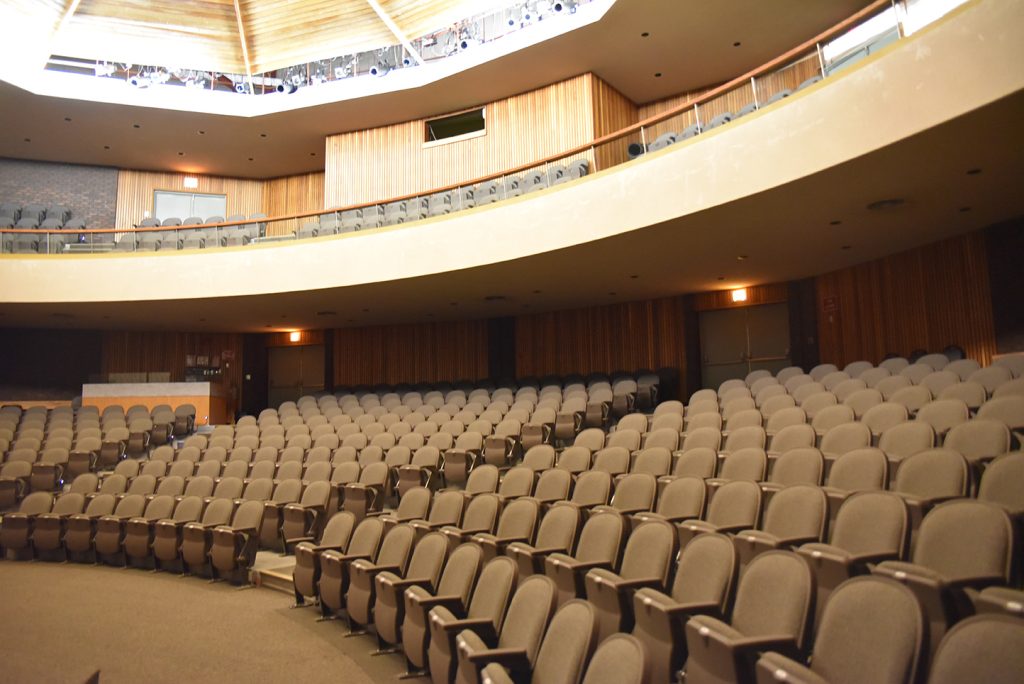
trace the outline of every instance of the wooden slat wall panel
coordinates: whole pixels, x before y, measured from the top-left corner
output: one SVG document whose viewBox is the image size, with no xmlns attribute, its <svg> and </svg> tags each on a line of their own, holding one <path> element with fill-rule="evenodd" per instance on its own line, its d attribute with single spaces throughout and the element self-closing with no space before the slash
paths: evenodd
<svg viewBox="0 0 1024 684">
<path fill-rule="evenodd" d="M 683 307 L 681 298 L 660 299 L 522 316 L 516 318 L 516 369 L 519 376 L 541 376 L 547 374 L 606 372 L 617 370 L 633 371 L 642 368 L 674 367 L 685 377 L 686 364 Z"/>
<path fill-rule="evenodd" d="M 424 191 L 501 171 L 591 141 L 593 133 L 593 112 L 589 86 L 593 76 L 586 74 L 547 87 L 486 104 L 486 135 L 425 148 L 424 120 L 420 120 L 327 137 L 325 206 L 330 207 L 376 200 Z"/>
<path fill-rule="evenodd" d="M 451 381 L 457 379 L 475 380 L 488 376 L 487 320 L 444 323 L 431 323 L 338 329 L 334 331 L 334 373 L 336 386 L 351 386 L 360 384 Z"/>
<path fill-rule="evenodd" d="M 819 341 L 821 361 L 841 365 L 861 358 L 877 363 L 888 353 L 906 355 L 916 349 L 940 351 L 949 344 L 959 344 L 969 356 L 984 364 L 989 363 L 996 349 L 984 232 L 979 231 L 820 276 L 817 281 Z"/>
<path fill-rule="evenodd" d="M 737 308 L 788 301 L 788 283 L 783 283 L 770 284 L 747 287 L 747 300 L 742 302 L 732 302 L 732 290 L 726 290 L 698 293 L 694 295 L 694 310 L 701 311 L 728 308 Z"/>
<path fill-rule="evenodd" d="M 247 216 L 262 210 L 264 181 L 206 176 L 192 176 L 198 178 L 198 188 L 192 190 L 184 188 L 183 179 L 191 174 L 177 173 L 162 173 L 127 170 L 120 170 L 118 177 L 118 189 L 115 227 L 122 230 L 130 229 L 144 218 L 145 212 L 152 212 L 154 207 L 154 190 L 219 194 L 227 196 L 227 215 L 240 214 Z"/>
<path fill-rule="evenodd" d="M 242 382 L 243 335 L 238 333 L 197 333 L 175 332 L 111 331 L 103 332 L 102 350 L 102 371 L 104 375 L 121 372 L 169 372 L 172 383 L 185 381 L 186 355 L 220 356 L 223 372 L 222 383 L 227 394 L 229 416 L 234 414 L 238 399 L 238 392 Z M 234 359 L 222 359 L 226 350 Z"/>
<path fill-rule="evenodd" d="M 272 179 L 264 182 L 261 211 L 269 216 L 308 211 L 324 208 L 324 172 L 313 173 Z M 277 235 L 290 234 L 297 228 L 299 223 L 310 219 L 304 219 L 267 223 L 267 235 Z"/>
<path fill-rule="evenodd" d="M 637 122 L 638 110 L 635 104 L 600 78 L 593 76 L 591 85 L 593 105 L 594 137 L 598 138 L 617 131 Z M 620 139 L 610 144 L 601 146 L 595 150 L 595 160 L 598 170 L 628 161 L 627 149 L 630 139 Z"/>
</svg>

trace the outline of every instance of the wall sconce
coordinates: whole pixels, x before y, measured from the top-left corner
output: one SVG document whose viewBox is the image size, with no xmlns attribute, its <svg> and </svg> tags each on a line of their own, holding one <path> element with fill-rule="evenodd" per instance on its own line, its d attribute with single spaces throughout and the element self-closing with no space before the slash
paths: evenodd
<svg viewBox="0 0 1024 684">
<path fill-rule="evenodd" d="M 294 331 L 289 333 L 289 341 L 294 343 L 301 342 L 301 331 Z"/>
<path fill-rule="evenodd" d="M 198 189 L 198 178 L 194 177 L 185 177 L 183 180 L 183 187 L 187 189 Z"/>
<path fill-rule="evenodd" d="M 736 303 L 741 302 L 747 301 L 747 292 L 746 288 L 740 288 L 731 291 L 732 302 Z"/>
</svg>

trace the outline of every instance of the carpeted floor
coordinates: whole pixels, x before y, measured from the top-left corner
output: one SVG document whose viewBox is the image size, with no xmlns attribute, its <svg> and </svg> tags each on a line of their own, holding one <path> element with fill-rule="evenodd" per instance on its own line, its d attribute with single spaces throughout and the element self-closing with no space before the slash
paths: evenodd
<svg viewBox="0 0 1024 684">
<path fill-rule="evenodd" d="M 317 608 L 292 609 L 288 595 L 266 589 L 239 590 L 224 583 L 211 584 L 199 578 L 78 564 L 0 561 L 0 682 L 64 682 L 80 684 L 99 669 L 101 684 L 152 682 L 277 682 L 351 684 L 391 681 L 405 669 L 401 655 L 369 656 L 377 643 L 372 636 L 342 637 L 347 630 L 341 621 L 316 623 Z"/>
</svg>

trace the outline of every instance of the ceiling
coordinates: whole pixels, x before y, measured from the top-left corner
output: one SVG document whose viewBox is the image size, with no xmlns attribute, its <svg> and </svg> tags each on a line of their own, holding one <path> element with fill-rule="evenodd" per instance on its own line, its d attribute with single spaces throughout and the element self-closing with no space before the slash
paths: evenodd
<svg viewBox="0 0 1024 684">
<path fill-rule="evenodd" d="M 255 331 L 325 328 L 508 316 L 792 280 L 824 273 L 1024 215 L 1024 195 L 1018 191 L 1024 168 L 1024 91 L 846 163 L 756 195 L 622 235 L 485 267 L 355 287 L 260 296 L 124 303 L 30 305 L 0 304 L 0 326 L 174 330 L 186 319 L 195 331 Z M 903 198 L 904 204 L 886 211 L 868 210 L 867 205 L 882 198 Z M 488 302 L 486 295 L 501 295 L 504 299 Z"/>
<path fill-rule="evenodd" d="M 0 80 L 0 156 L 16 158 L 150 170 L 168 170 L 247 178 L 272 178 L 324 169 L 324 137 L 336 133 L 362 129 L 454 111 L 544 86 L 582 73 L 593 72 L 636 103 L 646 103 L 700 87 L 723 82 L 764 63 L 854 13 L 867 0 L 837 0 L 809 3 L 802 0 L 731 0 L 711 3 L 692 0 L 618 0 L 601 20 L 542 43 L 419 87 L 257 117 L 233 117 L 39 96 Z M 233 1 L 223 0 L 80 0 L 0 0 L 0 11 L 19 5 L 33 21 L 30 35 L 52 35 L 64 11 L 74 9 L 53 42 L 39 41 L 49 50 L 95 50 L 106 43 L 104 30 L 145 37 L 154 48 L 171 35 L 201 41 L 224 60 L 240 46 Z M 369 17 L 364 0 L 238 0 L 241 14 L 255 37 L 267 25 L 265 56 L 256 43 L 250 57 L 274 64 L 274 51 L 333 38 L 338 31 L 319 30 L 358 15 L 381 37 L 379 16 Z M 453 0 L 377 0 L 382 8 L 413 34 L 436 20 L 427 9 L 433 7 L 444 17 L 466 14 L 479 3 Z M 0 42 L 0 58 L 23 59 Z M 5 35 L 27 35 L 13 26 L 5 26 Z M 149 34 L 164 25 L 159 38 Z M 275 17 L 261 24 L 256 17 Z"/>
</svg>

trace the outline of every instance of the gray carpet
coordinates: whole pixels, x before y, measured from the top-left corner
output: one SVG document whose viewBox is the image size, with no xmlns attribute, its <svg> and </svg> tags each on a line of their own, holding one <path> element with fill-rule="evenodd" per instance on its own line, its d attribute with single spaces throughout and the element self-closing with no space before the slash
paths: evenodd
<svg viewBox="0 0 1024 684">
<path fill-rule="evenodd" d="M 405 669 L 401 655 L 369 656 L 376 643 L 372 636 L 344 638 L 344 622 L 315 622 L 319 610 L 312 608 L 292 609 L 288 595 L 266 589 L 239 590 L 225 583 L 211 584 L 198 578 L 88 565 L 0 561 L 0 646 L 0 682 L 83 682 L 98 669 L 101 683 L 154 682 L 324 682 L 354 684 L 391 681 Z"/>
</svg>

